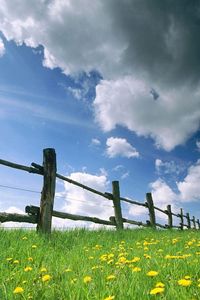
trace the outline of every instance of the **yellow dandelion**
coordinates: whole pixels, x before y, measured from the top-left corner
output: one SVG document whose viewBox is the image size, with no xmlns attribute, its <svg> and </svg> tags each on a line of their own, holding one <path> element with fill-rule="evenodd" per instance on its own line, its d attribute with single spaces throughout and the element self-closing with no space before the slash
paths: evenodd
<svg viewBox="0 0 200 300">
<path fill-rule="evenodd" d="M 13 292 L 15 294 L 20 294 L 24 292 L 24 289 L 23 288 L 18 286 L 18 287 L 15 288 Z"/>
<path fill-rule="evenodd" d="M 14 259 L 13 264 L 19 264 L 19 260 L 15 260 Z"/>
<path fill-rule="evenodd" d="M 139 267 L 134 267 L 132 270 L 132 272 L 140 272 L 141 270 L 141 268 Z"/>
<path fill-rule="evenodd" d="M 47 272 L 47 269 L 44 267 L 43 266 L 40 270 L 41 273 L 46 272 Z"/>
<path fill-rule="evenodd" d="M 32 249 L 36 249 L 37 247 L 37 245 L 32 245 Z"/>
<path fill-rule="evenodd" d="M 157 287 L 155 288 L 150 291 L 150 295 L 154 295 L 163 293 L 164 292 L 164 288 L 162 287 Z"/>
<path fill-rule="evenodd" d="M 163 288 L 165 286 L 162 282 L 159 282 L 157 283 L 156 284 L 157 289 L 158 287 Z"/>
<path fill-rule="evenodd" d="M 63 271 L 67 273 L 69 272 L 72 272 L 72 269 L 68 268 Z"/>
<path fill-rule="evenodd" d="M 188 287 L 186 286 L 190 286 L 192 283 L 192 281 L 188 279 L 181 279 L 179 280 L 178 281 L 178 285 Z"/>
<path fill-rule="evenodd" d="M 152 277 L 159 275 L 158 274 L 158 272 L 156 271 L 150 271 L 145 275 Z"/>
<path fill-rule="evenodd" d="M 83 279 L 84 283 L 88 283 L 92 281 L 92 280 L 91 276 L 85 276 Z"/>
<path fill-rule="evenodd" d="M 31 271 L 33 268 L 29 266 L 28 266 L 24 268 L 24 271 L 27 272 Z"/>
<path fill-rule="evenodd" d="M 47 274 L 43 276 L 42 277 L 42 282 L 48 282 L 51 278 L 51 276 Z"/>
<path fill-rule="evenodd" d="M 135 257 L 130 261 L 133 263 L 140 261 L 140 257 Z"/>
<path fill-rule="evenodd" d="M 13 258 L 9 257 L 5 259 L 7 260 L 6 261 L 10 262 L 11 260 L 12 262 Z"/>
<path fill-rule="evenodd" d="M 29 239 L 25 236 L 21 238 L 23 239 L 21 240 L 25 240 Z"/>
<path fill-rule="evenodd" d="M 32 257 L 28 257 L 27 260 L 31 262 L 33 261 L 33 258 Z"/>
<path fill-rule="evenodd" d="M 114 275 L 110 275 L 105 278 L 108 280 L 112 280 L 116 278 L 116 276 Z"/>
<path fill-rule="evenodd" d="M 112 300 L 116 297 L 114 296 L 109 296 L 103 299 L 104 300 Z"/>
</svg>

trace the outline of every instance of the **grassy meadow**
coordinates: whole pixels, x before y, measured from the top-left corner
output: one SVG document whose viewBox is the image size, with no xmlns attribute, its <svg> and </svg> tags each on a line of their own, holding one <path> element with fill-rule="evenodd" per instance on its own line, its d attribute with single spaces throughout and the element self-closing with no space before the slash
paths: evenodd
<svg viewBox="0 0 200 300">
<path fill-rule="evenodd" d="M 97 231 L 79 230 L 72 230 L 64 232 L 54 231 L 50 237 L 43 237 L 34 231 L 22 230 L 2 230 L 0 232 L 0 261 L 0 300 L 22 299 L 74 300 L 110 300 L 141 299 L 194 300 L 200 299 L 200 252 L 200 231 L 167 231 L 145 229 L 125 230 L 119 232 L 102 230 Z"/>
</svg>

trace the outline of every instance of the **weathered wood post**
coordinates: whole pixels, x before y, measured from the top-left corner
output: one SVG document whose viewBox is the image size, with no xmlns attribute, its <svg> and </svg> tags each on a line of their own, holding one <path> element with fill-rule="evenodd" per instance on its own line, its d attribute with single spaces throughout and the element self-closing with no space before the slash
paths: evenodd
<svg viewBox="0 0 200 300">
<path fill-rule="evenodd" d="M 183 210 L 184 209 L 180 208 L 180 215 L 179 213 L 180 221 L 180 229 L 183 230 L 184 219 L 183 214 Z"/>
<path fill-rule="evenodd" d="M 155 213 L 153 200 L 152 195 L 151 193 L 146 193 L 146 195 L 147 205 L 149 210 L 150 226 L 154 228 L 156 228 L 156 222 Z"/>
<path fill-rule="evenodd" d="M 187 224 L 189 225 L 187 225 L 188 229 L 192 229 L 191 228 L 190 216 L 189 213 L 186 213 Z"/>
<path fill-rule="evenodd" d="M 195 216 L 193 216 L 192 220 L 193 224 L 193 228 L 196 229 L 196 223 Z"/>
<path fill-rule="evenodd" d="M 43 150 L 43 170 L 44 174 L 43 181 L 43 186 L 40 204 L 40 210 L 38 224 L 37 229 L 39 232 L 46 233 L 51 233 L 52 213 L 53 209 L 55 192 L 56 178 L 56 155 L 55 150 L 51 148 L 48 148 Z"/>
<path fill-rule="evenodd" d="M 172 216 L 171 205 L 167 205 L 167 209 L 168 221 L 168 227 L 170 230 L 173 226 L 173 221 Z"/>
<path fill-rule="evenodd" d="M 123 229 L 123 222 L 121 208 L 120 198 L 120 194 L 119 181 L 113 181 L 112 183 L 112 187 L 113 201 L 115 217 L 116 227 L 117 230 Z"/>
</svg>

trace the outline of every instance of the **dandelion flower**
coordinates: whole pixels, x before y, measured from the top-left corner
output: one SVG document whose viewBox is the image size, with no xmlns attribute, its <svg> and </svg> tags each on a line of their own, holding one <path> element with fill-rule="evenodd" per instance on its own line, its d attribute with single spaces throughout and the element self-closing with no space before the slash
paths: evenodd
<svg viewBox="0 0 200 300">
<path fill-rule="evenodd" d="M 150 271 L 145 275 L 152 277 L 159 275 L 158 274 L 158 272 L 156 271 Z"/>
<path fill-rule="evenodd" d="M 47 272 L 47 269 L 44 267 L 43 266 L 40 270 L 41 273 L 46 272 Z"/>
<path fill-rule="evenodd" d="M 112 280 L 116 278 L 116 276 L 114 275 L 109 275 L 109 277 L 108 275 L 106 279 L 108 280 Z"/>
<path fill-rule="evenodd" d="M 132 270 L 132 272 L 140 272 L 141 270 L 141 268 L 139 267 L 134 267 Z"/>
<path fill-rule="evenodd" d="M 32 267 L 28 266 L 24 268 L 24 271 L 27 272 L 32 270 Z"/>
<path fill-rule="evenodd" d="M 19 264 L 19 260 L 15 260 L 14 259 L 13 264 Z"/>
<path fill-rule="evenodd" d="M 114 296 L 109 296 L 103 299 L 104 300 L 112 300 L 116 297 Z"/>
<path fill-rule="evenodd" d="M 47 274 L 43 276 L 42 277 L 42 282 L 46 282 L 50 280 L 51 278 L 51 276 Z"/>
<path fill-rule="evenodd" d="M 92 281 L 92 280 L 91 276 L 85 276 L 83 280 L 85 282 L 83 283 L 88 283 Z"/>
<path fill-rule="evenodd" d="M 33 260 L 33 258 L 32 257 L 28 257 L 27 260 L 32 262 Z"/>
<path fill-rule="evenodd" d="M 21 238 L 23 239 L 21 240 L 25 240 L 29 239 L 25 236 Z"/>
<path fill-rule="evenodd" d="M 37 248 L 37 245 L 32 245 L 32 249 L 33 249 Z"/>
<path fill-rule="evenodd" d="M 162 282 L 158 282 L 156 285 L 157 289 L 158 287 L 163 288 L 165 286 Z"/>
<path fill-rule="evenodd" d="M 164 288 L 162 287 L 157 287 L 155 288 L 150 291 L 150 295 L 154 295 L 163 293 L 164 292 Z"/>
<path fill-rule="evenodd" d="M 178 281 L 178 285 L 188 287 L 186 286 L 190 286 L 192 283 L 192 281 L 188 279 L 181 279 L 179 280 Z"/>
<path fill-rule="evenodd" d="M 13 292 L 15 294 L 20 294 L 24 292 L 24 289 L 21 287 L 16 287 Z"/>
</svg>

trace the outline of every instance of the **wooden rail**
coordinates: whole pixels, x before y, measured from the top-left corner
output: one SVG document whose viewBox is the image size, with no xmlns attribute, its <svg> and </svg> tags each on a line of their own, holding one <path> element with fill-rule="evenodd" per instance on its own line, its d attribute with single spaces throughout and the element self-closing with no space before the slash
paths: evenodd
<svg viewBox="0 0 200 300">
<path fill-rule="evenodd" d="M 117 230 L 122 230 L 125 222 L 133 225 L 147 227 L 169 229 L 176 228 L 182 230 L 185 228 L 192 229 L 200 229 L 200 221 L 193 216 L 192 219 L 188 213 L 184 214 L 182 208 L 180 209 L 180 213 L 174 213 L 171 209 L 171 205 L 167 205 L 166 209 L 162 209 L 154 205 L 153 198 L 151 193 L 146 193 L 146 202 L 144 203 L 121 197 L 120 192 L 119 181 L 112 181 L 112 193 L 106 192 L 104 193 L 93 188 L 59 174 L 56 169 L 56 154 L 54 148 L 43 149 L 43 164 L 42 166 L 36 163 L 31 163 L 31 167 L 26 166 L 0 159 L 0 164 L 9 167 L 35 174 L 43 176 L 43 185 L 40 202 L 40 206 L 26 206 L 25 211 L 27 215 L 0 213 L 0 222 L 10 222 L 8 221 L 23 222 L 37 224 L 37 230 L 46 234 L 51 232 L 52 216 L 65 219 L 87 221 L 97 223 L 103 225 L 115 226 Z M 108 200 L 113 202 L 114 216 L 112 216 L 107 220 L 103 220 L 96 217 L 85 216 L 70 214 L 66 212 L 60 212 L 53 210 L 56 184 L 56 178 L 60 179 L 81 188 L 105 198 Z M 122 213 L 121 204 L 123 202 L 144 207 L 148 210 L 149 218 L 146 223 L 127 219 L 123 217 Z M 156 216 L 155 211 L 158 211 L 168 216 L 168 224 L 163 225 L 156 222 Z M 180 219 L 179 226 L 173 224 L 173 217 L 176 217 Z M 185 218 L 186 224 L 184 221 Z"/>
</svg>

